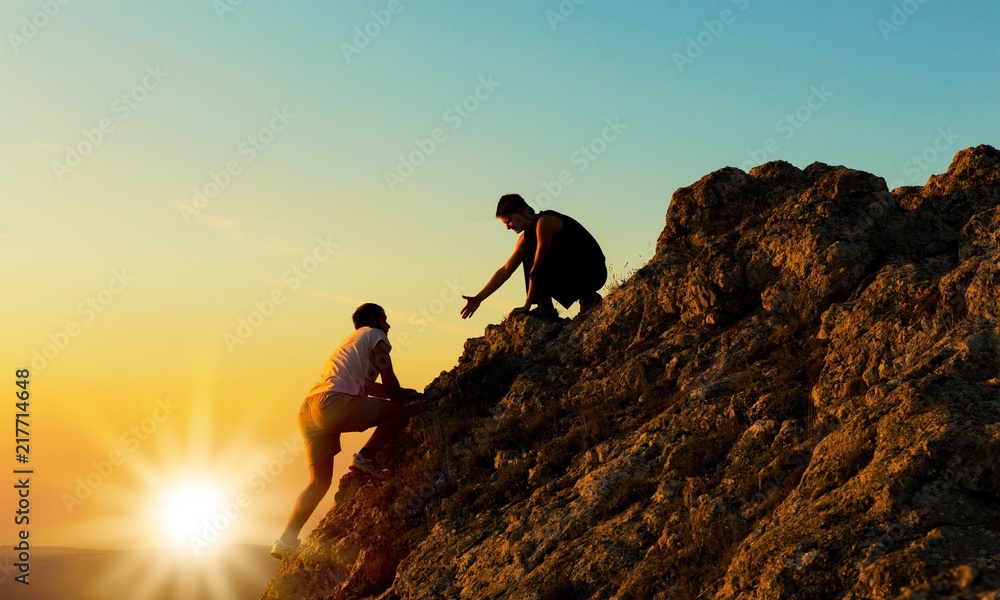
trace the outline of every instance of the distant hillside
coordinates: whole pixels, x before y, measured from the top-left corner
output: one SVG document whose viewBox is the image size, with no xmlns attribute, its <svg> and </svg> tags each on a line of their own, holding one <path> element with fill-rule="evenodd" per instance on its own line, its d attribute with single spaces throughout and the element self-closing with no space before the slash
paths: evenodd
<svg viewBox="0 0 1000 600">
<path fill-rule="evenodd" d="M 284 560 L 261 599 L 434 598 L 707 598 L 726 599 L 999 598 L 1000 558 L 1000 151 L 983 145 L 958 152 L 946 174 L 931 177 L 925 186 L 887 190 L 883 179 L 861 171 L 815 163 L 803 169 L 773 161 L 749 172 L 724 168 L 673 194 L 655 256 L 588 316 L 555 324 L 527 317 L 487 328 L 484 337 L 469 340 L 458 365 L 427 388 L 436 401 L 386 453 L 396 477 L 385 483 L 345 476 L 335 505 L 301 550 Z"/>
<path fill-rule="evenodd" d="M 92 550 L 58 547 L 39 547 L 31 549 L 29 586 L 13 580 L 18 574 L 16 554 L 10 546 L 0 547 L 0 597 L 4 600 L 248 600 L 257 596 L 261 587 L 275 570 L 275 560 L 269 556 L 267 547 L 245 545 L 218 546 L 200 556 L 180 555 L 169 549 L 113 550 Z"/>
</svg>

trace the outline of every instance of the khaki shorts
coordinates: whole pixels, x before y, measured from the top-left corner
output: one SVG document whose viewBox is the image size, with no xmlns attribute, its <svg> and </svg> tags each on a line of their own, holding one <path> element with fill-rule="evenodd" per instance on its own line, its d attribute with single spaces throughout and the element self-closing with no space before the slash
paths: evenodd
<svg viewBox="0 0 1000 600">
<path fill-rule="evenodd" d="M 360 432 L 375 426 L 383 419 L 390 404 L 388 400 L 364 396 L 356 396 L 335 392 L 306 397 L 298 413 L 298 423 L 304 442 L 309 464 L 311 465 L 328 456 L 335 455 L 341 451 L 340 437 L 342 432 Z"/>
</svg>

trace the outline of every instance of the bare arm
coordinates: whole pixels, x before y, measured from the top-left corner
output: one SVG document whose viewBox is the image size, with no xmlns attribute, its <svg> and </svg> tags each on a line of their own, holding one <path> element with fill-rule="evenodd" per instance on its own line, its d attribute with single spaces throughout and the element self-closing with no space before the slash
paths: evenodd
<svg viewBox="0 0 1000 600">
<path fill-rule="evenodd" d="M 481 291 L 474 296 L 462 296 L 468 302 L 461 312 L 462 318 L 470 318 L 475 312 L 481 303 L 504 284 L 523 262 L 526 251 L 526 246 L 523 233 L 518 239 L 513 253 L 505 264 L 496 271 Z"/>
<path fill-rule="evenodd" d="M 403 396 L 403 391 L 394 372 L 392 363 L 389 353 L 389 346 L 383 341 L 379 341 L 373 350 L 375 365 L 379 371 L 381 379 L 381 384 L 376 383 L 369 387 L 369 393 L 378 397 L 383 397 L 393 401 L 401 401 Z"/>
<path fill-rule="evenodd" d="M 535 274 L 545 263 L 550 251 L 554 234 L 562 229 L 562 220 L 552 215 L 545 215 L 538 219 L 536 227 L 537 242 L 535 255 L 529 277 L 529 281 L 524 308 L 528 309 L 535 301 L 536 288 L 535 279 Z"/>
</svg>

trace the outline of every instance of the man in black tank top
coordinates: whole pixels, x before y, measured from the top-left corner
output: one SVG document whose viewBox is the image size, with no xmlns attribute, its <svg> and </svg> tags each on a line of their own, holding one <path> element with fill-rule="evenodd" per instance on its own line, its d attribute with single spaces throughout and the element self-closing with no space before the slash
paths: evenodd
<svg viewBox="0 0 1000 600">
<path fill-rule="evenodd" d="M 463 296 L 467 303 L 461 312 L 463 318 L 471 317 L 483 301 L 503 285 L 518 267 L 523 268 L 527 293 L 525 304 L 512 310 L 508 318 L 525 313 L 543 317 L 557 317 L 558 313 L 551 300 L 555 299 L 566 308 L 579 300 L 581 315 L 593 307 L 602 297 L 596 292 L 606 283 L 607 275 L 605 257 L 598 243 L 584 227 L 572 218 L 554 211 L 535 212 L 519 194 L 509 194 L 502 197 L 498 204 L 496 215 L 508 229 L 520 234 L 513 253 L 506 263 L 495 273 L 481 291 L 474 296 Z"/>
</svg>

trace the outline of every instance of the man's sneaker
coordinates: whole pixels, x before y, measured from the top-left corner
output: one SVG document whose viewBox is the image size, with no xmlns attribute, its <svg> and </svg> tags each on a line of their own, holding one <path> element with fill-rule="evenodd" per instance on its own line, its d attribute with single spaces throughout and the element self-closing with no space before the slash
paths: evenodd
<svg viewBox="0 0 1000 600">
<path fill-rule="evenodd" d="M 352 462 L 348 468 L 353 472 L 368 475 L 377 479 L 384 480 L 388 478 L 388 471 L 379 467 L 374 461 L 367 459 L 359 453 L 354 454 Z"/>
<path fill-rule="evenodd" d="M 297 549 L 301 543 L 297 539 L 294 545 L 288 544 L 279 538 L 275 542 L 270 551 L 270 555 L 280 560 L 291 551 Z"/>
</svg>

